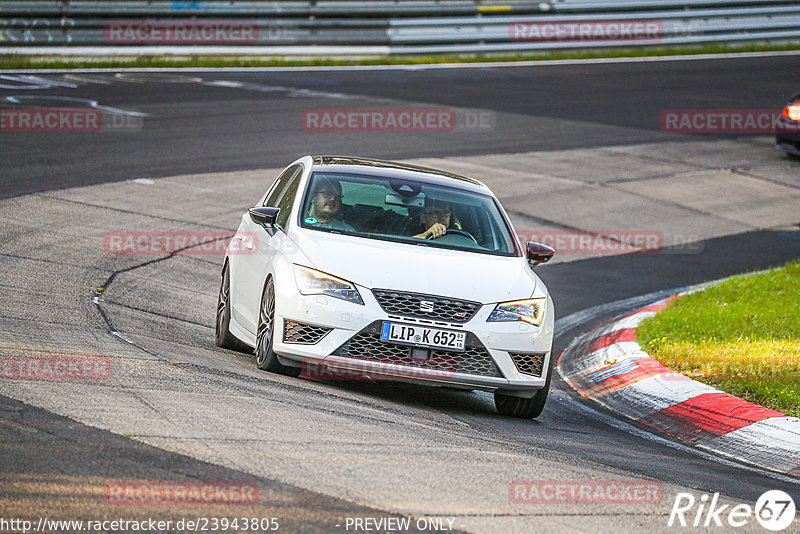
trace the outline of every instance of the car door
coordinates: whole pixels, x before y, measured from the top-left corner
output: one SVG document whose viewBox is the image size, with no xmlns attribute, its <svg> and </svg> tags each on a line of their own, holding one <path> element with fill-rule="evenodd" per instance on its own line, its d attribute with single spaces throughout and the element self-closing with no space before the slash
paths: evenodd
<svg viewBox="0 0 800 534">
<path fill-rule="evenodd" d="M 255 335 L 257 324 L 261 293 L 271 257 L 270 252 L 261 249 L 270 246 L 270 237 L 265 229 L 253 222 L 248 213 L 244 213 L 235 240 L 240 241 L 232 247 L 236 252 L 229 255 L 229 263 L 231 282 L 231 318 L 241 327 Z M 298 181 L 304 166 L 297 164 L 289 167 L 279 176 L 264 198 L 261 206 L 276 207 L 290 184 Z"/>
<path fill-rule="evenodd" d="M 242 255 L 237 266 L 237 299 L 241 304 L 237 321 L 243 327 L 254 335 L 257 331 L 262 292 L 267 275 L 274 272 L 273 265 L 276 255 L 282 254 L 287 244 L 288 238 L 285 233 L 287 223 L 291 215 L 293 203 L 300 183 L 303 169 L 302 165 L 297 165 L 289 177 L 283 190 L 277 195 L 273 190 L 267 197 L 265 205 L 281 208 L 273 231 L 269 231 L 253 222 L 247 213 L 243 218 L 242 228 L 246 228 L 247 235 L 253 237 L 253 245 L 251 250 Z M 243 247 L 248 248 L 246 242 Z"/>
</svg>

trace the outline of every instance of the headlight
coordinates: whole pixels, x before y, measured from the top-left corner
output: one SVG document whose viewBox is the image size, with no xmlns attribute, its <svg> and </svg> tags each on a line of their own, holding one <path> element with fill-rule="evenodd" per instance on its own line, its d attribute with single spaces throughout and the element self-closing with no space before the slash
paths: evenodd
<svg viewBox="0 0 800 534">
<path fill-rule="evenodd" d="M 492 312 L 487 321 L 492 322 L 500 322 L 523 321 L 536 326 L 540 326 L 544 318 L 546 303 L 546 298 L 536 298 L 530 299 L 499 303 Z"/>
<path fill-rule="evenodd" d="M 795 101 L 785 106 L 782 113 L 782 118 L 788 118 L 794 121 L 800 121 L 800 101 Z"/>
<path fill-rule="evenodd" d="M 345 300 L 363 305 L 364 303 L 355 285 L 347 281 L 311 268 L 295 265 L 294 267 L 297 286 L 301 294 L 306 295 L 325 295 Z"/>
</svg>

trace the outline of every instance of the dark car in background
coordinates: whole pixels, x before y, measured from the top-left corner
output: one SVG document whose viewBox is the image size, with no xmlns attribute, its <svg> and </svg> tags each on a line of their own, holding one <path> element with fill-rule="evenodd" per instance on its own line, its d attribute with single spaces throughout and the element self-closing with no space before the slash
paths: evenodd
<svg viewBox="0 0 800 534">
<path fill-rule="evenodd" d="M 800 156 L 800 91 L 791 97 L 782 110 L 780 123 L 776 131 L 776 143 L 775 148 L 783 151 L 795 156 Z"/>
</svg>

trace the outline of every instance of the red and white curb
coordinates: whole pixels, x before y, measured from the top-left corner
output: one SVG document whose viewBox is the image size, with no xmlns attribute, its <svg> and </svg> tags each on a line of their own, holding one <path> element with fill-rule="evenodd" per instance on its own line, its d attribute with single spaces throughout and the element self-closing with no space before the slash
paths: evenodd
<svg viewBox="0 0 800 534">
<path fill-rule="evenodd" d="M 748 463 L 779 472 L 800 477 L 800 419 L 746 401 L 691 379 L 664 366 L 646 353 L 636 341 L 636 328 L 646 318 L 665 308 L 673 296 L 642 308 L 586 335 L 563 353 L 558 365 L 560 374 L 571 387 L 580 393 L 633 420 L 691 445 Z"/>
</svg>

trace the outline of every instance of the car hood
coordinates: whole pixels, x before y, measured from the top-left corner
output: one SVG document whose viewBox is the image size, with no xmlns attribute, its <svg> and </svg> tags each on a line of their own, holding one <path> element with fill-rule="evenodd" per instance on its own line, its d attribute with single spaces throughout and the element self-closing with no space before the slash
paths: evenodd
<svg viewBox="0 0 800 534">
<path fill-rule="evenodd" d="M 478 301 L 484 304 L 532 297 L 538 279 L 528 266 L 525 258 L 497 256 L 396 243 L 323 232 L 301 231 L 295 233 L 294 240 L 312 263 L 311 267 L 371 289 L 381 288 L 448 296 Z"/>
</svg>

